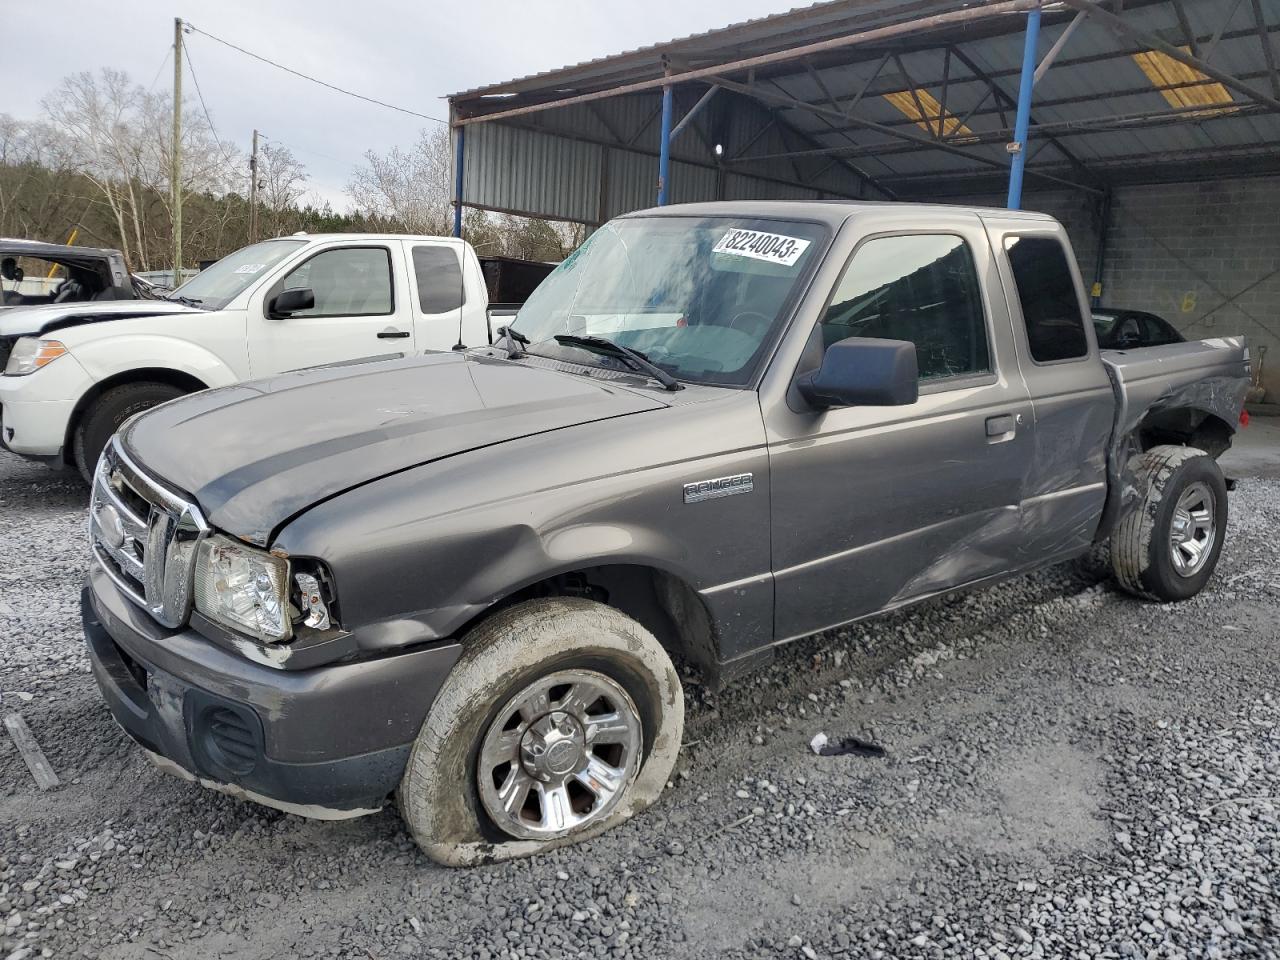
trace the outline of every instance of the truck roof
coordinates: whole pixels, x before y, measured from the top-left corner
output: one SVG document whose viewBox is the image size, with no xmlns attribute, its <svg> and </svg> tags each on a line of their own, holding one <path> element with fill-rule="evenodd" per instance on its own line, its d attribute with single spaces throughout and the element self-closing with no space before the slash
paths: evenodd
<svg viewBox="0 0 1280 960">
<path fill-rule="evenodd" d="M 448 236 L 395 233 L 353 232 L 300 232 L 263 239 L 267 241 L 286 240 L 331 240 L 335 239 L 350 240 L 394 240 L 425 241 L 462 246 L 466 241 L 460 238 Z"/>
<path fill-rule="evenodd" d="M 15 238 L 0 238 L 0 256 L 27 257 L 50 260 L 67 259 L 100 259 L 112 256 L 121 257 L 121 251 L 114 249 L 61 244 Z"/>
<path fill-rule="evenodd" d="M 704 202 L 665 206 L 635 211 L 623 217 L 632 217 L 697 215 L 702 216 L 749 216 L 799 218 L 821 221 L 833 226 L 843 223 L 849 216 L 861 212 L 882 211 L 891 208 L 907 212 L 944 211 L 950 213 L 972 213 L 985 218 L 1012 218 L 1054 223 L 1050 215 L 1032 211 L 948 204 L 911 203 L 892 201 L 860 201 L 836 200 L 779 201 L 744 200 Z"/>
</svg>

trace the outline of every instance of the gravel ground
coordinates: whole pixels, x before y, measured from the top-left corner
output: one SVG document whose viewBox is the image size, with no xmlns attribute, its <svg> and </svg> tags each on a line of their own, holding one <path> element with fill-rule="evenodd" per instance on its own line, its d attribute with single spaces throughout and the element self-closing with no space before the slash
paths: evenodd
<svg viewBox="0 0 1280 960">
<path fill-rule="evenodd" d="M 339 824 L 311 822 L 213 794 L 155 772 L 112 723 L 89 676 L 78 629 L 78 590 L 84 562 L 85 494 L 75 481 L 0 454 L 0 680 L 5 712 L 22 712 L 64 782 L 53 794 L 39 794 L 9 739 L 0 734 L 0 957 L 106 958 L 453 957 L 1082 957 L 1280 957 L 1280 540 L 1280 480 L 1243 480 L 1232 495 L 1229 545 L 1209 590 L 1190 602 L 1162 608 L 1113 592 L 1098 557 L 790 645 L 771 668 L 714 695 L 690 686 L 686 745 L 673 789 L 646 815 L 591 843 L 535 859 L 460 872 L 436 867 L 417 852 L 394 812 Z M 888 756 L 815 757 L 807 745 L 816 732 L 875 739 Z"/>
</svg>

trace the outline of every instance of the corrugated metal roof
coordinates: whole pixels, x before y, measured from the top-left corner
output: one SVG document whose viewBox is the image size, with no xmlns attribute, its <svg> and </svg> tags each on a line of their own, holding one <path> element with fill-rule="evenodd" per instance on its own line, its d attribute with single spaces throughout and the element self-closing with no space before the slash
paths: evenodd
<svg viewBox="0 0 1280 960">
<path fill-rule="evenodd" d="M 604 81 L 614 85 L 663 74 L 663 58 L 687 64 L 724 61 L 726 52 L 734 59 L 847 33 L 851 23 L 856 22 L 859 29 L 949 9 L 959 9 L 972 4 L 957 0 L 831 0 L 794 8 L 787 12 L 751 19 L 720 28 L 595 59 L 453 94 L 449 100 L 460 100 L 540 90 L 575 91 L 598 86 Z"/>
<path fill-rule="evenodd" d="M 672 147 L 671 198 L 833 196 L 877 198 L 942 191 L 995 189 L 1006 173 L 1022 55 L 1024 16 L 1003 15 L 775 64 L 723 76 L 737 86 L 719 92 Z M 466 199 L 483 205 L 590 221 L 652 203 L 656 189 L 660 93 L 655 89 L 482 123 L 479 114 L 661 78 L 666 66 L 679 73 L 943 13 L 988 7 L 996 0 L 835 0 L 455 95 L 451 100 L 458 115 L 468 118 Z M 1086 16 L 1035 88 L 1027 171 L 1029 183 L 1054 181 L 1096 191 L 1113 182 L 1280 170 L 1280 111 L 1230 89 L 1232 112 L 1204 114 L 1196 97 L 1220 96 L 1217 80 L 1180 67 L 1170 75 L 1202 86 L 1161 91 L 1138 62 L 1150 46 Z M 1280 101 L 1280 83 L 1264 54 L 1264 37 L 1280 61 L 1280 1 L 1263 2 L 1264 30 L 1255 23 L 1251 3 L 1234 0 L 1184 1 L 1189 37 L 1171 0 L 1127 0 L 1123 23 L 1175 47 L 1185 47 L 1231 76 Z M 1064 3 L 1046 3 L 1039 48 L 1042 57 L 1076 15 Z M 676 85 L 676 117 L 683 115 L 718 78 Z M 947 139 L 936 136 L 936 118 L 945 108 Z M 920 125 L 920 108 L 935 123 Z M 1180 114 L 1170 103 L 1188 102 Z"/>
</svg>

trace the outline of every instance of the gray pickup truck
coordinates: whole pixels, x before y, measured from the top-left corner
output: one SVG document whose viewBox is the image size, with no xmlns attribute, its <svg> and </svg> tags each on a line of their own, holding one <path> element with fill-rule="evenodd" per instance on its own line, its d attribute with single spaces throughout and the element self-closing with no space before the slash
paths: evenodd
<svg viewBox="0 0 1280 960">
<path fill-rule="evenodd" d="M 307 816 L 337 818 L 373 812 L 394 797 L 420 845 L 440 863 L 468 864 L 534 852 L 595 835 L 651 804 L 668 781 L 681 743 L 684 698 L 673 660 L 695 667 L 711 682 L 765 663 L 780 643 L 1079 555 L 1107 538 L 1119 585 L 1149 600 L 1174 601 L 1195 595 L 1212 575 L 1226 533 L 1227 489 L 1215 459 L 1232 443 L 1248 381 L 1244 340 L 1226 338 L 1099 354 L 1076 264 L 1061 225 L 1040 214 L 927 205 L 741 202 L 669 207 L 625 216 L 603 226 L 541 285 L 497 344 L 470 351 L 304 371 L 181 397 L 134 418 L 117 435 L 98 464 L 91 508 L 92 557 L 83 599 L 83 624 L 97 680 L 115 718 L 163 769 L 206 786 Z"/>
</svg>

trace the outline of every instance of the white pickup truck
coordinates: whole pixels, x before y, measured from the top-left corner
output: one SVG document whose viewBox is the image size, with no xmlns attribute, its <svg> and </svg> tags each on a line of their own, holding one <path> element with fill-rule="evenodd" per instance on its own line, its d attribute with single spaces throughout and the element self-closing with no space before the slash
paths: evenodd
<svg viewBox="0 0 1280 960">
<path fill-rule="evenodd" d="M 59 466 L 74 465 L 87 480 L 106 442 L 124 420 L 144 409 L 193 391 L 320 365 L 478 346 L 492 342 L 485 282 L 475 251 L 462 240 L 442 237 L 363 234 L 293 235 L 256 243 L 225 257 L 161 300 L 49 304 L 6 310 L 0 317 L 0 445 L 18 455 Z"/>
</svg>

